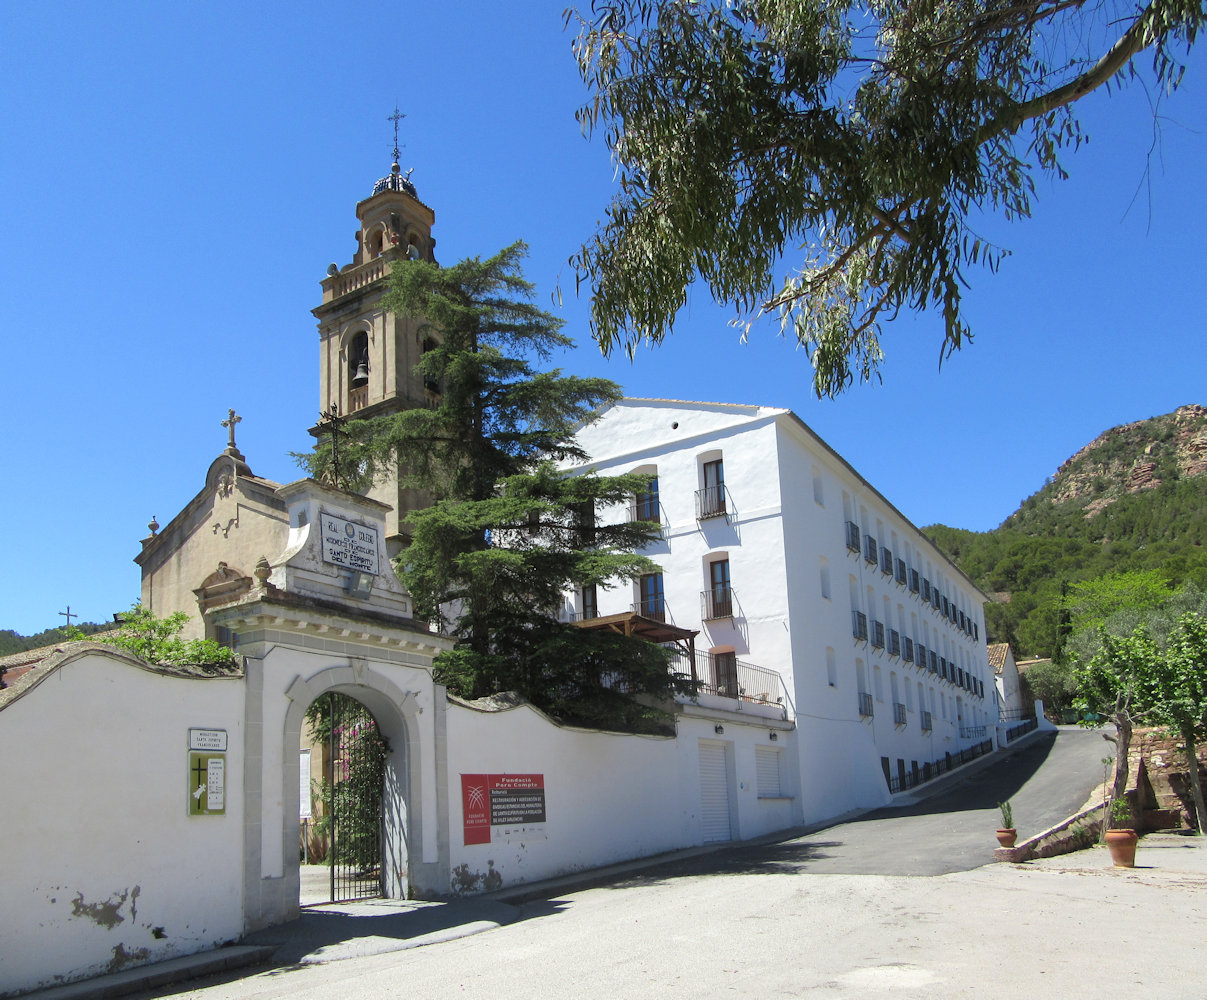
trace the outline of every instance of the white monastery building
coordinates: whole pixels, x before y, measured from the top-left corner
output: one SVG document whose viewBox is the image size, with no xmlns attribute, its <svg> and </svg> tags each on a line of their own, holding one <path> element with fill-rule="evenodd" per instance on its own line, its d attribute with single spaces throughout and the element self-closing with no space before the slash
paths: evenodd
<svg viewBox="0 0 1207 1000">
<path fill-rule="evenodd" d="M 696 632 L 694 662 L 681 665 L 698 683 L 700 702 L 742 711 L 777 703 L 797 726 L 794 738 L 799 787 L 790 789 L 800 821 L 810 822 L 889 802 L 891 794 L 920 783 L 991 747 L 997 718 L 984 638 L 983 593 L 882 495 L 791 411 L 766 407 L 666 400 L 623 399 L 576 435 L 591 459 L 588 469 L 602 474 L 643 473 L 650 477 L 650 491 L 636 498 L 626 516 L 662 522 L 662 542 L 645 551 L 663 571 L 608 590 L 591 588 L 572 596 L 566 612 L 577 618 L 610 620 L 629 613 Z"/>
</svg>

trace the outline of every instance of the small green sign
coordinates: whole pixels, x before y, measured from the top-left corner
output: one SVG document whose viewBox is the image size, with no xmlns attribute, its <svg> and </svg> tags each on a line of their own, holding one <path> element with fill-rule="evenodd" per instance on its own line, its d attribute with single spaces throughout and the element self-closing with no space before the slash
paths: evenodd
<svg viewBox="0 0 1207 1000">
<path fill-rule="evenodd" d="M 189 759 L 188 788 L 188 815 L 223 815 L 225 811 L 225 753 L 190 752 Z"/>
</svg>

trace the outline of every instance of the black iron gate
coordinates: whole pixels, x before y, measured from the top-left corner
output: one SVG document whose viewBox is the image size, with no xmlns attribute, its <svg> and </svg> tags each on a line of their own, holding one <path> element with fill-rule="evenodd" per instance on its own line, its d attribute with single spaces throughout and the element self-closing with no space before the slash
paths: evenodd
<svg viewBox="0 0 1207 1000">
<path fill-rule="evenodd" d="M 331 769 L 325 806 L 329 820 L 329 853 L 331 901 L 336 902 L 384 895 L 383 874 L 382 799 L 386 758 L 388 748 L 371 714 L 356 699 L 332 692 L 326 698 L 325 713 L 329 721 L 328 754 Z"/>
</svg>

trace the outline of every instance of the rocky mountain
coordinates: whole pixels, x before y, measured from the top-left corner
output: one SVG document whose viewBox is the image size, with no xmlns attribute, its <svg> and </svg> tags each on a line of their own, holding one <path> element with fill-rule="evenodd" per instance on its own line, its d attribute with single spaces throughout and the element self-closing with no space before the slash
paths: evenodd
<svg viewBox="0 0 1207 1000">
<path fill-rule="evenodd" d="M 1190 581 L 1207 591 L 1207 406 L 1185 405 L 1169 414 L 1118 426 L 1101 434 L 1063 463 L 1053 476 L 996 530 L 977 533 L 935 524 L 923 530 L 991 599 L 985 613 L 990 642 L 1010 641 L 1017 656 L 1051 656 L 1059 646 L 1062 589 L 1068 584 L 1118 572 L 1157 570 L 1175 590 Z"/>
<path fill-rule="evenodd" d="M 1093 516 L 1123 496 L 1157 488 L 1163 484 L 1207 475 L 1207 407 L 1190 403 L 1168 414 L 1118 426 L 1104 432 L 1065 461 L 1037 496 L 1050 504 L 1071 504 L 1081 508 L 1087 516 Z M 1005 522 L 1014 524 L 1023 513 L 1022 509 Z"/>
</svg>

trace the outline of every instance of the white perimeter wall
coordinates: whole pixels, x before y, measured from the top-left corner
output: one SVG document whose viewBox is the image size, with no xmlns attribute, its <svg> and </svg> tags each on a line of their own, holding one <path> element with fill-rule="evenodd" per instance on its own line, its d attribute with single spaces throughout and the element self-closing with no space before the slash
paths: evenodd
<svg viewBox="0 0 1207 1000">
<path fill-rule="evenodd" d="M 755 780 L 754 745 L 768 743 L 769 727 L 726 723 L 723 737 L 714 733 L 715 720 L 680 719 L 677 738 L 602 733 L 560 727 L 528 705 L 488 713 L 453 703 L 448 707 L 448 762 L 452 890 L 459 893 L 487 890 L 702 844 L 699 740 L 704 739 L 729 743 L 733 769 L 730 786 L 734 839 L 744 839 L 792 826 L 800 810 L 796 798 L 759 798 Z M 462 774 L 541 774 L 544 780 L 547 822 L 514 828 L 492 826 L 490 844 L 465 845 L 461 782 Z M 791 730 L 778 733 L 786 787 L 795 780 Z"/>
<path fill-rule="evenodd" d="M 241 678 L 181 678 L 150 671 L 120 652 L 87 650 L 67 654 L 56 668 L 38 667 L 44 678 L 0 711 L 0 807 L 3 811 L 3 892 L 0 896 L 0 994 L 22 991 L 201 950 L 239 937 L 242 932 L 242 751 L 243 683 Z M 188 728 L 227 729 L 226 813 L 220 816 L 188 816 Z"/>
</svg>

